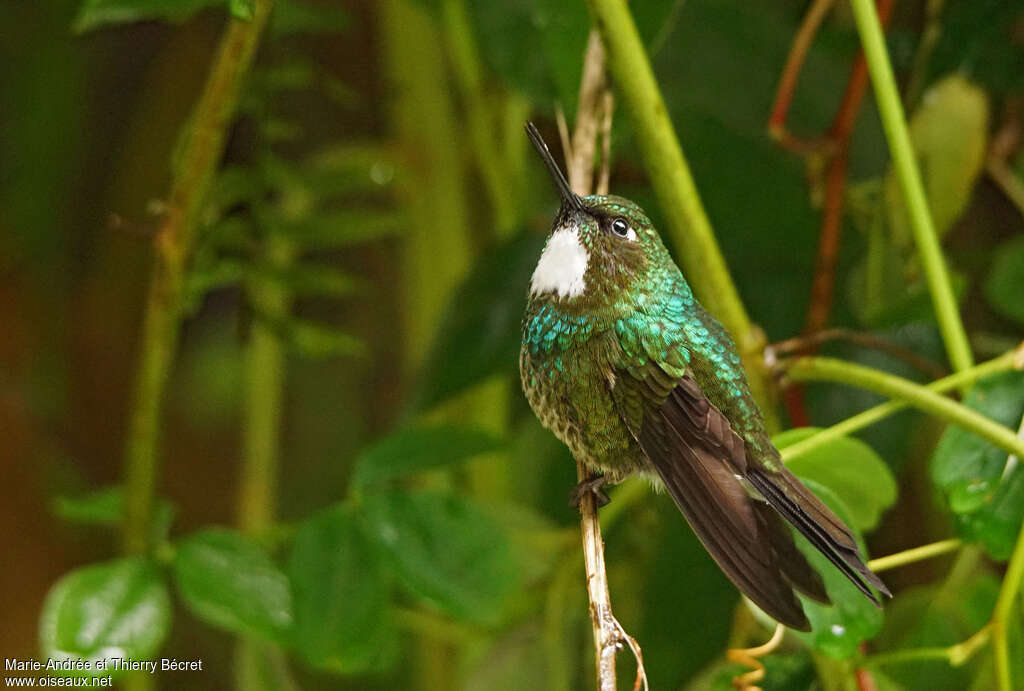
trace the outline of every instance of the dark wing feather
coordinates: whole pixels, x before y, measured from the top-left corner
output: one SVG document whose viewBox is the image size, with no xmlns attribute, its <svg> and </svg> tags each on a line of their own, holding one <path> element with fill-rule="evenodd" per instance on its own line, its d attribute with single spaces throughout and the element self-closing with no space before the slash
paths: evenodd
<svg viewBox="0 0 1024 691">
<path fill-rule="evenodd" d="M 767 506 L 750 495 L 737 476 L 744 474 L 747 468 L 745 445 L 721 412 L 709 403 L 692 377 L 684 376 L 661 402 L 650 398 L 637 434 L 638 441 L 676 503 L 710 554 L 736 586 L 768 614 L 791 628 L 808 631 L 810 625 L 793 590 L 794 586 L 818 600 L 828 601 L 820 579 L 792 543 L 792 535 Z M 651 389 L 634 377 L 624 378 L 614 388 L 631 387 Z M 664 372 L 648 372 L 655 379 L 663 378 Z M 615 391 L 616 397 L 629 395 L 625 390 Z"/>
<path fill-rule="evenodd" d="M 880 578 L 868 569 L 862 559 L 854 537 L 838 517 L 830 510 L 787 469 L 780 464 L 780 470 L 770 471 L 759 468 L 750 468 L 745 477 L 767 500 L 772 506 L 821 552 L 865 595 L 877 605 L 878 601 L 867 583 L 891 598 L 890 592 Z"/>
</svg>

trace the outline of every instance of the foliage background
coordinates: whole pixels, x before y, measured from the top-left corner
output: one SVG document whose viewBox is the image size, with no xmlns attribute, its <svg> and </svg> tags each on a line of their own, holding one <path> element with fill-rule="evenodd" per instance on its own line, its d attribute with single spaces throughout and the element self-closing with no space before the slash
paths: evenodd
<svg viewBox="0 0 1024 691">
<path fill-rule="evenodd" d="M 548 180 L 527 149 L 521 122 L 534 117 L 554 143 L 554 104 L 573 114 L 589 20 L 585 4 L 539 0 L 309 3 L 279 2 L 243 92 L 219 173 L 206 199 L 161 426 L 159 494 L 174 506 L 168 541 L 157 539 L 157 572 L 173 581 L 161 655 L 204 659 L 204 673 L 160 676 L 166 688 L 288 688 L 587 688 L 592 673 L 575 516 L 564 500 L 575 480 L 571 460 L 524 406 L 515 374 L 516 339 L 525 286 L 556 204 Z M 39 656 L 39 619 L 47 591 L 67 571 L 117 555 L 120 498 L 96 490 L 120 484 L 142 315 L 152 262 L 152 241 L 189 122 L 229 11 L 245 16 L 251 3 L 44 0 L 0 4 L 4 73 L 0 168 L 0 411 L 4 470 L 1 652 L 4 657 Z M 730 270 L 751 316 L 773 342 L 799 334 L 805 325 L 820 222 L 821 158 L 790 153 L 768 138 L 766 124 L 789 44 L 809 3 L 797 1 L 665 0 L 631 5 Z M 897 78 L 925 88 L 907 98 L 933 211 L 960 289 L 961 312 L 979 362 L 1019 343 L 1024 319 L 1023 211 L 969 152 L 991 150 L 998 132 L 1020 133 L 1024 72 L 1024 15 L 1013 0 L 897 2 L 887 38 Z M 908 411 L 857 434 L 893 472 L 899 496 L 866 538 L 873 556 L 959 535 L 989 550 L 921 562 L 885 575 L 896 596 L 863 653 L 953 645 L 986 623 L 1024 511 L 1024 473 L 983 491 L 982 503 L 1006 508 L 995 520 L 956 493 L 963 476 L 941 477 L 941 459 L 990 454 L 989 468 L 1005 465 L 1006 452 L 946 433 L 936 421 Z M 615 613 L 643 645 L 652 688 L 699 688 L 729 678 L 717 669 L 726 646 L 764 637 L 665 496 L 632 492 L 606 535 Z M 874 333 L 948 367 L 889 173 L 887 144 L 869 93 L 852 137 L 832 324 Z M 795 132 L 820 132 L 829 124 L 859 45 L 849 8 L 840 2 L 815 40 L 796 92 L 789 125 Z M 887 688 L 990 688 L 992 667 L 985 657 L 951 673 L 943 659 L 895 665 L 876 672 Z M 626 118 L 616 113 L 611 188 L 660 216 Z M 773 688 L 807 689 L 816 675 L 844 677 L 852 668 L 793 643 L 768 665 Z M 883 399 L 848 387 L 814 383 L 805 392 L 810 424 L 825 427 Z M 1020 377 L 990 384 L 971 405 L 1016 430 L 1024 404 Z M 254 508 L 238 497 L 261 452 L 280 459 L 272 500 Z M 824 352 L 925 381 L 898 359 L 842 343 Z M 927 62 L 915 62 L 931 6 L 940 33 Z M 237 652 L 234 634 L 293 652 Z M 946 100 L 921 95 L 956 72 L 961 80 Z M 203 556 L 210 549 L 238 557 L 219 575 Z M 267 578 L 239 594 L 233 575 L 260 571 Z M 1019 187 L 1024 160 L 1014 143 L 1005 160 Z M 268 605 L 250 621 L 237 618 L 276 593 L 291 604 Z M 196 533 L 212 526 L 242 526 L 252 543 L 232 533 Z M 863 278 L 870 256 L 884 258 L 875 284 Z M 424 436 L 392 434 L 423 423 L 442 426 Z M 930 120 L 915 117 L 928 103 L 939 109 Z"/>
</svg>

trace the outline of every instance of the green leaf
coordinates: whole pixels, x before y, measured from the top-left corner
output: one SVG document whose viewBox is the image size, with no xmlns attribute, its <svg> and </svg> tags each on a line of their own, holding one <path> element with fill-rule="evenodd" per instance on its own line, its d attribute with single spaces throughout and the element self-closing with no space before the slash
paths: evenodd
<svg viewBox="0 0 1024 691">
<path fill-rule="evenodd" d="M 951 426 L 942 434 L 931 461 L 931 478 L 943 492 L 954 516 L 958 532 L 965 540 L 981 542 L 992 558 L 1005 561 L 1009 558 L 1024 519 L 1024 468 L 1019 461 L 1010 462 L 1006 452 L 958 427 Z M 964 402 L 968 407 L 1014 430 L 1019 428 L 1024 410 L 1024 372 L 1008 372 L 981 380 L 970 390 Z"/>
<path fill-rule="evenodd" d="M 286 269 L 279 269 L 262 266 L 250 270 L 250 272 L 262 278 L 279 282 L 291 292 L 301 296 L 313 295 L 338 298 L 348 296 L 365 287 L 365 283 L 360 279 L 347 274 L 330 267 L 309 262 L 304 262 L 296 266 Z"/>
<path fill-rule="evenodd" d="M 381 547 L 394 568 L 399 581 L 411 594 L 455 617 L 483 624 L 494 624 L 502 613 L 506 600 L 518 582 L 518 571 L 507 536 L 488 513 L 460 496 L 448 493 L 428 492 L 396 492 L 370 494 L 365 499 L 365 526 L 369 539 Z"/>
<path fill-rule="evenodd" d="M 68 673 L 76 676 L 115 675 L 119 672 L 109 665 L 97 670 L 97 662 L 115 657 L 148 660 L 158 651 L 169 631 L 171 619 L 171 601 L 157 565 L 142 557 L 132 557 L 76 569 L 63 577 L 51 588 L 44 602 L 39 624 L 42 658 L 88 662 L 90 668 Z"/>
<path fill-rule="evenodd" d="M 992 267 L 984 283 L 985 296 L 996 311 L 1019 322 L 1024 324 L 1024 237 L 1017 237 L 1002 244 L 995 250 Z"/>
<path fill-rule="evenodd" d="M 502 440 L 480 430 L 451 426 L 438 426 L 406 429 L 391 435 L 361 453 L 356 462 L 352 480 L 353 487 L 362 489 L 405 475 L 458 462 L 499 449 L 503 444 Z"/>
<path fill-rule="evenodd" d="M 856 438 L 842 437 L 798 457 L 787 463 L 788 468 L 802 479 L 810 479 L 831 489 L 849 510 L 854 527 L 861 531 L 868 531 L 876 526 L 882 513 L 896 502 L 897 494 L 897 483 L 889 468 L 870 446 Z M 773 437 L 773 442 L 779 450 L 812 436 L 821 429 L 812 427 L 804 427 L 786 431 Z"/>
<path fill-rule="evenodd" d="M 232 632 L 273 640 L 281 640 L 292 622 L 292 605 L 287 579 L 259 546 L 234 531 L 223 529 L 209 529 L 188 537 L 176 547 L 174 570 L 179 592 L 192 613 L 209 624 Z"/>
<path fill-rule="evenodd" d="M 116 25 L 148 20 L 160 20 L 178 23 L 185 21 L 198 11 L 204 8 L 223 5 L 223 0 L 84 0 L 73 25 L 74 31 L 80 33 L 92 30 L 106 25 Z"/>
<path fill-rule="evenodd" d="M 298 353 L 305 357 L 318 359 L 320 358 L 359 355 L 365 354 L 365 346 L 359 339 L 337 328 L 298 318 L 289 318 L 285 324 L 284 335 L 289 345 Z"/>
<path fill-rule="evenodd" d="M 255 0 L 229 0 L 229 7 L 231 15 L 235 18 L 248 21 L 254 17 L 255 7 Z"/>
<path fill-rule="evenodd" d="M 421 410 L 431 407 L 494 374 L 513 370 L 517 363 L 521 339 L 521 322 L 526 300 L 526 287 L 544 243 L 544 236 L 521 232 L 511 241 L 489 252 L 479 259 L 468 277 L 457 290 L 437 331 L 438 336 L 422 369 L 425 374 L 414 402 L 414 409 Z"/>
<path fill-rule="evenodd" d="M 335 507 L 304 521 L 295 536 L 288 564 L 288 574 L 292 587 L 295 617 L 291 643 L 310 665 L 341 674 L 365 673 L 386 667 L 394 661 L 397 650 L 397 637 L 390 618 L 389 603 L 389 582 L 381 568 L 377 554 L 368 542 L 345 507 Z"/>
<path fill-rule="evenodd" d="M 61 519 L 74 523 L 101 525 L 119 525 L 125 518 L 125 505 L 123 488 L 119 486 L 108 486 L 85 494 L 72 497 L 62 496 L 55 498 L 52 508 L 54 514 Z M 165 538 L 175 516 L 175 507 L 167 500 L 159 499 L 154 512 L 152 534 L 154 542 L 159 542 Z"/>
</svg>

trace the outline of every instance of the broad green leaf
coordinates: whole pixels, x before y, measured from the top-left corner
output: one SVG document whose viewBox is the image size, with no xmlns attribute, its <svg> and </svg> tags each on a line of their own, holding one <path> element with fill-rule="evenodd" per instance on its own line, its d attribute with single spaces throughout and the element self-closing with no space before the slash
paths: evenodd
<svg viewBox="0 0 1024 691">
<path fill-rule="evenodd" d="M 896 502 L 897 486 L 895 478 L 889 468 L 870 446 L 855 438 L 843 437 L 800 456 L 787 463 L 788 468 L 802 479 L 810 479 L 831 489 L 849 510 L 855 528 L 861 531 L 868 531 L 876 526 L 882 513 Z M 821 429 L 812 427 L 805 427 L 785 431 L 772 438 L 777 448 L 782 449 L 812 436 Z"/>
<path fill-rule="evenodd" d="M 457 290 L 437 331 L 438 336 L 430 351 L 414 407 L 421 410 L 433 406 L 496 373 L 514 371 L 517 366 L 521 337 L 521 323 L 530 276 L 544 244 L 543 236 L 523 233 L 479 259 L 468 277 Z"/>
<path fill-rule="evenodd" d="M 981 171 L 987 145 L 988 113 L 987 97 L 983 91 L 959 74 L 953 74 L 936 83 L 925 93 L 920 106 L 910 120 L 910 134 L 921 172 L 935 229 L 940 237 L 944 236 L 963 212 L 969 202 L 974 185 Z M 896 245 L 902 248 L 913 248 L 913 237 L 900 186 L 894 171 L 890 170 L 884 184 L 891 233 Z"/>
<path fill-rule="evenodd" d="M 1024 324 L 1024 237 L 1017 237 L 1002 244 L 994 251 L 992 267 L 986 278 L 984 285 L 985 295 L 992 306 L 1003 315 Z"/>
<path fill-rule="evenodd" d="M 356 463 L 352 479 L 353 486 L 362 489 L 401 476 L 444 465 L 457 463 L 473 457 L 499 449 L 503 445 L 503 441 L 481 430 L 452 426 L 438 426 L 405 429 L 390 435 L 361 453 Z"/>
<path fill-rule="evenodd" d="M 1018 461 L 1010 462 L 1007 453 L 961 428 L 950 426 L 941 437 L 931 461 L 931 478 L 943 492 L 954 517 L 959 534 L 966 540 L 981 542 L 991 557 L 998 560 L 1008 560 L 1024 519 L 1024 466 Z M 1014 430 L 1019 428 L 1024 410 L 1024 372 L 1009 372 L 980 380 L 970 391 L 963 402 L 970 408 Z"/>
<path fill-rule="evenodd" d="M 836 659 L 847 659 L 857 654 L 859 645 L 877 634 L 883 623 L 883 612 L 867 598 L 823 555 L 804 538 L 794 532 L 797 545 L 810 564 L 821 575 L 832 605 L 824 605 L 800 596 L 803 607 L 813 629 L 809 632 L 791 632 L 796 636 L 821 653 Z M 801 478 L 809 488 L 851 528 L 857 537 L 862 554 L 867 554 L 849 511 L 842 502 L 830 489 L 807 478 Z M 748 606 L 755 607 L 748 600 Z"/>
<path fill-rule="evenodd" d="M 44 602 L 39 624 L 42 658 L 73 661 L 87 661 L 91 668 L 69 673 L 76 676 L 117 675 L 118 671 L 108 664 L 97 670 L 97 662 L 114 658 L 153 659 L 169 632 L 172 613 L 169 593 L 157 565 L 142 557 L 132 557 L 76 569 L 63 577 L 51 588 Z"/>
<path fill-rule="evenodd" d="M 105 25 L 116 25 L 148 20 L 159 20 L 182 23 L 198 11 L 207 7 L 223 6 L 225 0 L 84 0 L 73 25 L 74 30 L 79 33 L 89 31 Z"/>
<path fill-rule="evenodd" d="M 124 492 L 121 486 L 109 486 L 81 495 L 72 497 L 62 496 L 55 499 L 53 503 L 53 513 L 61 519 L 74 523 L 106 525 L 118 525 L 124 520 L 125 510 Z M 175 516 L 175 508 L 168 500 L 159 499 L 154 510 L 152 534 L 155 543 L 165 538 Z"/>
<path fill-rule="evenodd" d="M 341 674 L 355 674 L 379 669 L 393 662 L 397 649 L 397 638 L 390 619 L 389 582 L 379 563 L 379 557 L 360 531 L 348 508 L 336 506 L 301 523 L 293 543 L 287 569 L 292 588 L 295 617 L 291 640 L 293 646 L 311 665 Z"/>
<path fill-rule="evenodd" d="M 292 606 L 287 579 L 259 546 L 234 531 L 223 529 L 209 529 L 190 536 L 177 545 L 174 563 L 174 571 L 179 592 L 191 612 L 209 624 L 232 632 L 273 640 L 281 640 L 293 621 Z"/>
<path fill-rule="evenodd" d="M 399 581 L 410 593 L 455 617 L 485 624 L 494 624 L 502 613 L 506 598 L 514 589 L 518 581 L 518 569 L 507 537 L 487 512 L 457 494 L 433 492 L 395 492 L 369 494 L 364 501 L 366 534 L 372 542 L 380 546 L 393 566 Z"/>
</svg>

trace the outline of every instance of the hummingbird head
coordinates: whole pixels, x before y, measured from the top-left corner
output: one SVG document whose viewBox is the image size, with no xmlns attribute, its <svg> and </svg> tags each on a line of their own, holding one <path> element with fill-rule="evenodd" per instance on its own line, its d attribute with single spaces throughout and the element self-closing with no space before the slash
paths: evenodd
<svg viewBox="0 0 1024 691">
<path fill-rule="evenodd" d="M 526 128 L 529 137 L 548 169 L 561 197 L 561 205 L 530 283 L 530 299 L 558 302 L 564 310 L 584 312 L 605 311 L 630 312 L 646 287 L 652 284 L 650 273 L 672 261 L 653 225 L 639 206 L 621 197 L 596 195 L 582 197 L 574 193 L 534 125 L 528 122 Z"/>
</svg>

